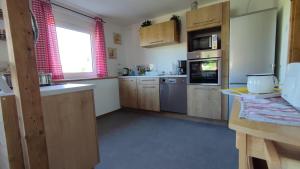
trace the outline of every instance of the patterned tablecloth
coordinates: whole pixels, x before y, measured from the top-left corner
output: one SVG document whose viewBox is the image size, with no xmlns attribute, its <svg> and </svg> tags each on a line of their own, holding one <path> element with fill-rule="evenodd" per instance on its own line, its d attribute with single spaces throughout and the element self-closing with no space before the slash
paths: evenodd
<svg viewBox="0 0 300 169">
<path fill-rule="evenodd" d="M 254 99 L 240 98 L 241 100 L 241 107 L 240 118 L 244 118 L 250 120 L 261 122 L 272 123 L 282 125 L 296 126 L 300 126 L 300 112 L 292 106 L 286 101 L 283 98 L 279 97 L 274 97 L 276 98 L 258 99 Z"/>
</svg>

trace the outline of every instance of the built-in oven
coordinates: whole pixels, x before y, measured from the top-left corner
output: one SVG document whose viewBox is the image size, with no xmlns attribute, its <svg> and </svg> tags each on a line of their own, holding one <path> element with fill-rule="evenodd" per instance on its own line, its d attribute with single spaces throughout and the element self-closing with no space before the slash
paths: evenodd
<svg viewBox="0 0 300 169">
<path fill-rule="evenodd" d="M 188 70 L 188 84 L 192 84 L 211 85 L 221 85 L 221 68 L 222 62 L 221 55 L 219 55 L 220 51 L 210 51 L 210 52 L 202 54 L 203 57 L 193 58 L 195 59 L 189 59 L 187 64 Z"/>
</svg>

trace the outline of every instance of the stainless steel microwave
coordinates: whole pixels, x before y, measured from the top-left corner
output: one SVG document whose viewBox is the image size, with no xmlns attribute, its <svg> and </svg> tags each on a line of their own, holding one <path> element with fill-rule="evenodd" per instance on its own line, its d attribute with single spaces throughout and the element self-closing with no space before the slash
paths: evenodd
<svg viewBox="0 0 300 169">
<path fill-rule="evenodd" d="M 220 48 L 220 38 L 218 33 L 209 33 L 207 34 L 200 34 L 192 35 L 189 37 L 188 46 L 189 50 L 187 51 L 192 52 L 202 50 L 215 50 Z"/>
</svg>

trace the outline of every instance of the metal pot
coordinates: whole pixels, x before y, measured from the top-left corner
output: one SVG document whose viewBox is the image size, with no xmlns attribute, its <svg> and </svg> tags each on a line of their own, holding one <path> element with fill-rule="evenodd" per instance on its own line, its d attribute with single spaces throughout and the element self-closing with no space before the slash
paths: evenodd
<svg viewBox="0 0 300 169">
<path fill-rule="evenodd" d="M 247 87 L 249 92 L 252 93 L 258 94 L 271 93 L 274 91 L 274 87 L 278 84 L 278 81 L 276 77 L 272 74 L 251 74 L 247 76 L 249 77 L 248 78 Z"/>
<path fill-rule="evenodd" d="M 11 74 L 9 73 L 4 73 L 3 76 L 3 78 L 6 82 L 8 86 L 12 89 L 12 87 Z"/>
<path fill-rule="evenodd" d="M 52 74 L 50 73 L 40 73 L 39 76 L 39 80 L 40 86 L 50 86 L 52 83 Z"/>
</svg>

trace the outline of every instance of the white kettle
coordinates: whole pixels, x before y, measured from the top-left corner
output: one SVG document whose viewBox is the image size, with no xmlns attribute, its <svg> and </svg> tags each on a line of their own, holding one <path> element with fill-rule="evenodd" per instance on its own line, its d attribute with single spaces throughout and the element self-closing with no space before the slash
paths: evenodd
<svg viewBox="0 0 300 169">
<path fill-rule="evenodd" d="M 277 84 L 278 86 L 278 81 L 274 74 L 249 74 L 248 77 L 247 87 L 249 92 L 251 93 L 258 94 L 263 94 L 270 93 L 274 92 L 274 89 Z"/>
</svg>

